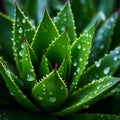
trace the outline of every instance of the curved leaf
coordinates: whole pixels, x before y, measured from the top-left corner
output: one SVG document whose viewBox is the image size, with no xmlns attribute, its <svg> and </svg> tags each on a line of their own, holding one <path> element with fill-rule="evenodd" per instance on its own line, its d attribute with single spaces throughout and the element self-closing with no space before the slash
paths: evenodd
<svg viewBox="0 0 120 120">
<path fill-rule="evenodd" d="M 25 44 L 23 49 L 22 58 L 22 77 L 23 85 L 25 89 L 25 91 L 29 92 L 31 95 L 31 91 L 33 87 L 37 82 L 35 72 L 32 64 L 29 50 L 28 46 L 27 41 L 23 44 Z"/>
<path fill-rule="evenodd" d="M 106 78 L 102 78 L 91 83 L 82 88 L 81 88 L 77 91 L 70 95 L 68 100 L 59 111 L 54 114 L 59 115 L 64 115 L 72 113 L 82 109 L 87 109 L 89 106 L 90 105 L 102 98 L 102 97 L 116 86 L 120 81 L 120 79 L 119 78 L 105 77 Z"/>
<path fill-rule="evenodd" d="M 38 71 L 38 76 L 40 79 L 44 77 L 48 74 L 49 74 L 50 71 L 48 65 L 48 60 L 45 54 L 43 54 L 42 59 L 41 59 Z"/>
<path fill-rule="evenodd" d="M 11 95 L 14 96 L 14 97 L 19 104 L 25 108 L 31 110 L 38 110 L 36 106 L 32 103 L 31 102 L 23 93 L 18 87 L 14 81 L 11 76 L 11 71 L 7 68 L 5 64 L 2 63 L 2 60 L 0 60 L 0 71 L 3 77 L 8 88 Z"/>
<path fill-rule="evenodd" d="M 77 34 L 78 36 L 81 32 L 89 22 L 92 18 L 95 12 L 94 5 L 93 4 L 93 0 L 71 0 L 71 6 L 75 21 L 76 30 L 77 32 Z"/>
<path fill-rule="evenodd" d="M 70 52 L 70 47 L 69 40 L 68 36 L 66 32 L 62 33 L 54 42 L 53 41 L 51 45 L 50 43 L 50 45 L 46 52 L 46 55 L 49 60 L 52 64 L 53 66 L 57 63 L 59 65 L 62 63 L 63 59 L 67 56 L 69 56 Z"/>
<path fill-rule="evenodd" d="M 98 79 L 107 75 L 112 75 L 117 71 L 115 70 L 119 69 L 120 65 L 120 47 L 117 47 L 116 49 L 112 51 L 107 55 L 106 55 L 102 58 L 97 61 L 95 61 L 95 62 L 92 66 L 88 67 L 88 69 L 84 72 L 79 81 L 78 88 L 85 85 L 95 79 Z"/>
<path fill-rule="evenodd" d="M 95 27 L 93 26 L 91 27 L 80 36 L 74 43 L 71 48 L 72 63 L 71 78 L 70 91 L 73 91 L 76 87 L 76 86 L 78 83 L 80 77 L 83 71 L 84 70 L 87 63 L 88 58 L 89 56 L 91 45 L 94 33 L 94 29 Z"/>
<path fill-rule="evenodd" d="M 72 13 L 71 7 L 69 1 L 68 1 L 60 12 L 61 13 L 57 13 L 59 14 L 54 18 L 54 22 L 60 33 L 64 32 L 66 29 L 67 27 L 68 31 L 68 34 L 70 39 L 70 43 L 73 43 L 74 40 L 75 42 L 76 36 L 75 28 L 74 25 L 75 27 Z"/>
<path fill-rule="evenodd" d="M 56 70 L 53 71 L 48 75 L 39 83 L 33 88 L 32 93 L 32 97 L 35 99 L 39 106 L 42 106 L 45 110 L 50 111 L 54 110 L 55 109 L 61 105 L 66 99 L 68 95 L 68 90 L 67 92 L 66 86 Z"/>
<path fill-rule="evenodd" d="M 93 63 L 96 59 L 97 61 L 99 57 L 100 58 L 104 56 L 104 54 L 108 52 L 110 46 L 111 40 L 113 33 L 115 27 L 116 21 L 118 17 L 116 14 L 114 14 L 108 19 L 107 20 L 99 29 L 96 34 L 94 39 L 92 48 L 90 58 L 90 63 Z"/>
<path fill-rule="evenodd" d="M 18 70 L 20 75 L 23 76 L 21 75 L 22 71 L 22 52 L 24 45 L 23 47 L 24 41 L 24 39 L 25 35 L 28 41 L 28 43 L 31 43 L 32 41 L 32 39 L 35 33 L 35 31 L 31 24 L 29 23 L 28 18 L 25 17 L 25 16 L 19 7 L 16 5 L 15 18 L 14 27 L 13 25 L 14 29 L 14 35 L 13 33 L 14 37 L 13 42 L 13 47 L 15 59 Z"/>
<path fill-rule="evenodd" d="M 48 16 L 48 12 L 45 10 L 43 18 L 39 26 L 38 27 L 38 28 L 33 40 L 32 45 L 33 50 L 34 50 L 38 57 L 38 59 L 42 59 L 41 58 L 43 51 L 45 51 L 55 38 L 58 37 L 59 34 L 49 15 Z"/>
<path fill-rule="evenodd" d="M 8 17 L 0 13 L 0 56 L 4 56 L 7 60 L 9 60 L 10 63 L 11 61 L 10 60 L 14 61 L 13 60 L 13 53 L 12 55 L 13 52 L 12 47 L 12 43 L 11 39 L 12 37 L 12 33 L 9 31 L 12 31 L 12 27 L 13 21 Z"/>
</svg>

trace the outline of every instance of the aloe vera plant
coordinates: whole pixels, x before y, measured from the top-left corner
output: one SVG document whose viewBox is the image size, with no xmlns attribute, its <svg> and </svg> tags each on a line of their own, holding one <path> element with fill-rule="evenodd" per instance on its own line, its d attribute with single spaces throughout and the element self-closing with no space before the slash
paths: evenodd
<svg viewBox="0 0 120 120">
<path fill-rule="evenodd" d="M 76 114 L 76 112 L 81 111 L 89 108 L 93 104 L 98 101 L 102 99 L 120 92 L 119 87 L 120 78 L 117 74 L 120 64 L 120 48 L 119 43 L 115 46 L 110 46 L 112 36 L 117 38 L 115 39 L 119 41 L 119 37 L 114 36 L 117 32 L 113 36 L 113 32 L 117 29 L 115 24 L 120 24 L 119 15 L 118 13 L 115 13 L 110 17 L 98 28 L 101 23 L 103 16 L 103 14 L 101 18 L 101 13 L 97 12 L 97 17 L 100 18 L 97 25 L 96 22 L 96 16 L 81 34 L 77 37 L 73 14 L 69 0 L 53 20 L 52 20 L 46 8 L 44 10 L 44 14 L 38 27 L 36 28 L 30 23 L 28 19 L 19 7 L 15 1 L 15 12 L 14 21 L 4 15 L 0 14 L 0 19 L 4 21 L 11 27 L 11 22 L 13 25 L 13 37 L 12 41 L 13 45 L 13 49 L 9 46 L 6 51 L 10 50 L 11 55 L 12 62 L 6 62 L 7 57 L 1 54 L 0 61 L 0 69 L 1 77 L 0 81 L 4 87 L 2 92 L 0 92 L 1 96 L 2 96 L 0 105 L 6 110 L 1 110 L 0 119 L 8 118 L 9 119 L 28 119 L 51 119 L 55 120 L 61 118 L 70 119 L 74 118 L 77 119 L 79 118 L 84 119 L 89 118 L 90 120 L 93 119 L 101 118 L 101 120 L 108 118 L 118 120 L 120 117 L 116 116 L 100 114 Z M 13 101 L 11 104 L 12 106 L 14 101 L 16 105 L 9 111 L 6 105 L 10 106 L 9 100 Z M 114 49 L 110 51 L 107 50 L 111 47 Z M 4 95 L 6 91 L 8 98 Z M 6 56 L 9 54 L 5 52 Z"/>
</svg>

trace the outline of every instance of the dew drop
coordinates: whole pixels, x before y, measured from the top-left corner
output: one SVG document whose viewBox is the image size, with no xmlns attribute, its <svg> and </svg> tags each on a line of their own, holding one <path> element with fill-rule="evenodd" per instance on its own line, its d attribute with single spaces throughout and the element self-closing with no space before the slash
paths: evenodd
<svg viewBox="0 0 120 120">
<path fill-rule="evenodd" d="M 21 34 L 23 31 L 21 27 L 20 27 L 18 32 Z"/>
<path fill-rule="evenodd" d="M 119 57 L 118 56 L 114 56 L 113 59 L 115 61 L 117 61 Z"/>
<path fill-rule="evenodd" d="M 104 45 L 100 45 L 100 49 L 103 49 L 104 47 Z"/>
<path fill-rule="evenodd" d="M 20 20 L 18 17 L 16 21 L 19 22 Z"/>
<path fill-rule="evenodd" d="M 95 63 L 96 67 L 100 67 L 101 64 L 101 60 L 97 61 L 95 61 Z"/>
<path fill-rule="evenodd" d="M 87 50 L 85 49 L 87 48 L 83 48 L 83 51 Z"/>
<path fill-rule="evenodd" d="M 80 67 L 79 69 L 78 67 L 76 72 L 80 72 Z"/>
<path fill-rule="evenodd" d="M 22 50 L 19 51 L 19 56 L 22 56 Z"/>
<path fill-rule="evenodd" d="M 39 100 L 43 100 L 43 98 L 42 97 L 38 97 Z"/>
<path fill-rule="evenodd" d="M 49 97 L 48 101 L 52 103 L 56 102 L 57 98 L 55 97 Z"/>
<path fill-rule="evenodd" d="M 65 31 L 65 26 L 62 26 L 61 29 L 63 31 Z"/>
<path fill-rule="evenodd" d="M 82 48 L 81 47 L 80 43 L 79 45 L 78 43 L 78 49 Z"/>
<path fill-rule="evenodd" d="M 25 23 L 26 21 L 25 17 L 24 19 L 23 17 L 22 23 Z"/>
<path fill-rule="evenodd" d="M 77 65 L 77 60 L 74 60 L 73 65 L 75 68 Z"/>
<path fill-rule="evenodd" d="M 22 43 L 21 46 L 21 48 L 24 48 L 24 43 Z"/>
<path fill-rule="evenodd" d="M 33 81 L 34 79 L 33 75 L 29 75 L 31 74 L 29 72 L 27 75 L 27 81 Z"/>
<path fill-rule="evenodd" d="M 65 18 L 62 20 L 67 21 L 67 19 Z"/>
<path fill-rule="evenodd" d="M 13 96 L 14 96 L 14 93 L 12 92 L 9 93 Z"/>
<path fill-rule="evenodd" d="M 82 59 L 82 58 L 80 58 L 79 60 L 81 63 Z"/>
<path fill-rule="evenodd" d="M 106 67 L 103 72 L 105 73 L 103 74 L 108 74 L 110 70 L 110 67 Z"/>
<path fill-rule="evenodd" d="M 83 108 L 85 109 L 89 108 L 89 105 L 84 105 Z"/>
</svg>

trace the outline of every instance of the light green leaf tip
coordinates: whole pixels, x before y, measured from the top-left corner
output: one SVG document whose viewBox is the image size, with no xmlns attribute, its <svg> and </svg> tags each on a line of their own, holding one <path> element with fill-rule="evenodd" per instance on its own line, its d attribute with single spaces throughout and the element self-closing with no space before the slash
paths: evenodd
<svg viewBox="0 0 120 120">
<path fill-rule="evenodd" d="M 38 104 L 38 105 L 43 107 L 45 110 L 50 111 L 54 110 L 55 109 L 61 105 L 66 99 L 68 96 L 68 91 L 67 91 L 65 83 L 63 81 L 56 70 L 53 70 L 50 74 L 46 76 L 43 80 L 34 87 L 32 91 L 32 96 Z"/>
</svg>

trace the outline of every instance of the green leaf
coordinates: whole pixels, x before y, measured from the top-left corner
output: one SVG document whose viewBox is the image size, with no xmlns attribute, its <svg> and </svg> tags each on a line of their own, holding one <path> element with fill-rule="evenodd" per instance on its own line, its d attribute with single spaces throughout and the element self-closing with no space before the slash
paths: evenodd
<svg viewBox="0 0 120 120">
<path fill-rule="evenodd" d="M 14 18 L 14 7 L 15 9 L 14 1 L 12 0 L 4 0 L 3 3 L 4 3 L 4 7 L 6 14 L 10 16 L 12 18 Z"/>
<path fill-rule="evenodd" d="M 94 30 L 95 26 L 93 26 L 91 27 L 81 35 L 80 36 L 74 43 L 71 48 L 72 63 L 71 78 L 70 91 L 73 91 L 78 83 L 80 77 L 82 73 L 85 68 L 85 66 L 86 66 L 90 51 L 92 41 L 94 33 Z"/>
<path fill-rule="evenodd" d="M 61 34 L 56 40 L 51 43 L 53 44 L 50 44 L 50 45 L 46 52 L 46 55 L 49 60 L 52 64 L 53 65 L 55 65 L 57 63 L 59 65 L 60 65 L 65 57 L 67 56 L 71 57 L 69 56 L 70 52 L 70 47 L 69 40 L 68 36 L 66 32 L 65 32 Z"/>
<path fill-rule="evenodd" d="M 97 79 L 103 77 L 107 75 L 112 75 L 117 71 L 115 70 L 119 69 L 120 65 L 120 47 L 118 47 L 112 51 L 107 55 L 106 55 L 102 58 L 97 61 L 95 61 L 95 63 L 89 67 L 88 68 L 83 74 L 80 79 L 79 82 L 78 87 L 84 86 L 86 84 L 90 82 L 95 79 Z"/>
<path fill-rule="evenodd" d="M 115 27 L 113 33 L 114 33 L 112 37 L 112 41 L 111 44 L 110 49 L 114 49 L 116 46 L 120 45 L 120 26 L 119 28 L 120 24 L 120 14 L 118 13 L 115 14 L 119 14 L 118 15 Z"/>
<path fill-rule="evenodd" d="M 31 93 L 31 91 L 33 87 L 37 82 L 35 72 L 32 64 L 29 50 L 28 46 L 27 41 L 23 44 L 25 44 L 24 47 L 22 57 L 22 77 L 23 85 L 26 91 Z"/>
<path fill-rule="evenodd" d="M 94 5 L 97 6 L 97 11 L 103 11 L 108 18 L 113 11 L 113 9 L 115 5 L 115 1 L 114 0 L 111 0 L 111 2 L 109 3 L 109 0 L 101 0 L 101 1 L 97 1 L 97 3 L 96 3 L 97 5 Z M 109 4 L 108 3 L 109 3 Z M 98 5 L 98 6 L 97 5 Z"/>
<path fill-rule="evenodd" d="M 27 39 L 29 44 L 31 44 L 33 36 L 34 36 L 35 32 L 34 28 L 32 26 L 29 22 L 28 20 L 17 5 L 16 6 L 15 18 L 14 29 L 14 34 L 13 47 L 15 59 L 18 70 L 21 76 L 23 75 L 21 75 L 22 71 L 22 52 L 24 45 L 23 46 L 24 42 L 24 37 L 26 36 Z"/>
<path fill-rule="evenodd" d="M 42 106 L 45 110 L 50 111 L 51 111 L 55 109 L 61 105 L 66 99 L 68 95 L 68 91 L 67 91 L 65 83 L 63 81 L 56 70 L 53 71 L 48 75 L 39 83 L 33 88 L 32 93 L 32 97 L 35 99 L 39 106 Z"/>
<path fill-rule="evenodd" d="M 69 66 L 70 67 L 68 60 L 69 61 L 68 59 L 70 59 L 66 56 L 62 63 L 58 69 L 58 72 L 61 77 L 63 80 L 67 80 L 68 76 L 69 77 L 70 70 Z"/>
<path fill-rule="evenodd" d="M 85 28 L 84 30 L 86 30 L 91 26 L 93 26 L 96 22 L 96 27 L 97 27 L 103 22 L 106 20 L 106 16 L 105 15 L 102 11 L 99 11 L 99 12 L 95 14 L 89 23 Z"/>
<path fill-rule="evenodd" d="M 11 39 L 12 37 L 12 33 L 9 31 L 12 31 L 12 27 L 13 21 L 8 17 L 0 13 L 0 56 L 4 56 L 7 60 L 9 60 L 10 63 L 12 59 L 13 62 L 13 53 L 12 55 L 13 52 L 12 47 L 12 43 Z"/>
<path fill-rule="evenodd" d="M 38 78 L 40 78 L 40 79 L 44 77 L 48 74 L 49 74 L 50 71 L 48 65 L 48 59 L 47 59 L 45 54 L 43 54 L 39 67 L 38 72 Z"/>
<path fill-rule="evenodd" d="M 90 61 L 90 63 L 94 62 L 94 61 L 99 59 L 97 58 L 99 58 L 103 57 L 106 52 L 107 54 L 107 50 L 108 51 L 110 46 L 111 40 L 115 26 L 117 18 L 117 16 L 118 15 L 114 14 L 108 19 L 107 20 L 99 29 L 95 36 L 94 41 L 91 52 Z"/>
<path fill-rule="evenodd" d="M 0 60 L 0 71 L 5 81 L 6 85 L 8 88 L 10 93 L 16 100 L 20 105 L 27 109 L 32 110 L 38 110 L 36 106 L 32 103 L 31 102 L 23 93 L 19 88 L 14 81 L 11 76 L 11 71 L 7 68 L 5 64 L 2 63 L 3 60 Z"/>
<path fill-rule="evenodd" d="M 29 50 L 32 63 L 35 68 L 39 67 L 37 66 L 38 64 L 38 58 L 32 47 L 28 44 L 28 46 Z"/>
<path fill-rule="evenodd" d="M 29 112 L 23 111 L 16 111 L 18 112 L 15 111 L 13 112 L 9 112 L 4 114 L 0 114 L 0 119 L 3 120 L 39 120 L 37 119 L 42 120 L 58 120 L 55 116 L 43 114 L 42 112 L 42 114 L 38 113 Z"/>
<path fill-rule="evenodd" d="M 67 120 L 74 120 L 72 119 L 77 120 L 83 119 L 81 120 L 119 120 L 120 118 L 120 116 L 107 114 L 100 114 L 86 113 L 78 114 L 80 113 L 76 114 L 73 114 L 66 117 L 64 118 Z"/>
<path fill-rule="evenodd" d="M 67 103 L 65 103 L 61 109 L 57 112 L 54 114 L 59 115 L 64 115 L 72 113 L 82 109 L 86 109 L 92 104 L 101 99 L 104 95 L 110 91 L 117 85 L 118 85 L 120 79 L 111 77 L 105 77 L 103 78 L 102 78 L 91 83 L 90 83 L 84 87 L 79 89 L 79 90 L 70 95 L 68 99 Z"/>
<path fill-rule="evenodd" d="M 38 59 L 42 59 L 41 58 L 43 51 L 47 50 L 45 49 L 48 48 L 49 44 L 51 44 L 54 39 L 59 36 L 57 29 L 56 30 L 55 26 L 52 21 L 49 15 L 48 16 L 48 11 L 47 13 L 46 9 L 42 20 L 39 26 L 38 27 L 37 31 L 33 40 L 32 47 L 36 54 L 37 54 L 38 58 Z"/>
<path fill-rule="evenodd" d="M 75 19 L 75 23 L 77 34 L 78 35 L 82 32 L 80 31 L 84 31 L 83 30 L 92 18 L 95 12 L 93 2 L 93 0 L 71 0 L 71 5 L 73 13 Z"/>
<path fill-rule="evenodd" d="M 54 22 L 60 33 L 64 32 L 67 28 L 68 30 L 68 34 L 70 39 L 70 43 L 72 43 L 74 40 L 75 42 L 76 36 L 75 28 L 74 25 L 75 27 L 72 13 L 71 7 L 69 2 L 67 2 L 63 8 L 60 12 L 61 13 L 57 13 L 59 14 L 54 18 Z"/>
</svg>

